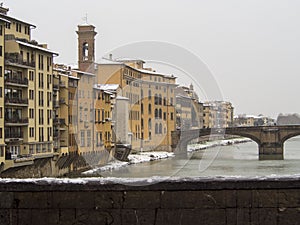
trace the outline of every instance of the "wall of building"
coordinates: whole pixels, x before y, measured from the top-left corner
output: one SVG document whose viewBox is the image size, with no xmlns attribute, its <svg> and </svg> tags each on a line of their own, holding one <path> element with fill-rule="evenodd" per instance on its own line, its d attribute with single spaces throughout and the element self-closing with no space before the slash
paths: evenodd
<svg viewBox="0 0 300 225">
<path fill-rule="evenodd" d="M 60 180 L 53 181 L 49 183 L 45 180 L 29 182 L 0 181 L 0 224 L 29 224 L 33 225 L 40 224 L 43 220 L 43 225 L 54 224 L 82 224 L 96 225 L 100 224 L 121 225 L 143 224 L 162 225 L 193 225 L 197 224 L 214 225 L 248 225 L 252 224 L 275 225 L 292 225 L 299 224 L 300 192 L 300 181 L 296 178 L 285 178 L 281 179 L 266 179 L 262 180 L 252 179 L 237 180 L 231 179 L 214 179 L 182 180 L 166 181 L 150 185 L 141 186 L 137 185 L 139 181 L 127 185 L 115 184 L 110 180 L 99 180 L 76 183 L 76 181 Z"/>
</svg>

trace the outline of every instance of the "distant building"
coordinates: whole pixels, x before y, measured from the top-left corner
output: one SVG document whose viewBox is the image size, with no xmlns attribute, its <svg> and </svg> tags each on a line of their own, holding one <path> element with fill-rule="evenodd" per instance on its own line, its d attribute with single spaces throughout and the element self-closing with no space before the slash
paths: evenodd
<svg viewBox="0 0 300 225">
<path fill-rule="evenodd" d="M 298 114 L 279 114 L 277 118 L 277 125 L 299 125 L 300 123 L 300 115 Z"/>
<path fill-rule="evenodd" d="M 203 127 L 206 128 L 224 128 L 233 126 L 233 120 L 234 108 L 230 102 L 220 101 L 209 101 L 211 102 L 206 102 L 203 104 L 203 108 L 204 114 L 203 112 L 204 123 Z"/>
<path fill-rule="evenodd" d="M 240 127 L 245 126 L 262 126 L 275 125 L 276 121 L 273 119 L 269 117 L 261 115 L 257 116 L 251 115 L 241 114 L 243 115 L 238 115 L 234 117 L 234 126 Z"/>
<path fill-rule="evenodd" d="M 191 86 L 189 87 L 180 86 L 175 89 L 176 101 L 176 128 L 181 130 L 198 129 L 203 127 L 203 104 L 199 102 L 199 99 L 196 93 L 193 89 L 193 85 L 189 85 Z"/>
</svg>

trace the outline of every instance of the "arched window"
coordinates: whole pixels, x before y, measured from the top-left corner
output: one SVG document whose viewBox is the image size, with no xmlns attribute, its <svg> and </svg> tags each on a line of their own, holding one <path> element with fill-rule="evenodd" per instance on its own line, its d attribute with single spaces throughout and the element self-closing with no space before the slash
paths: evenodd
<svg viewBox="0 0 300 225">
<path fill-rule="evenodd" d="M 155 109 L 155 118 L 159 118 L 159 114 L 158 109 Z"/>
<path fill-rule="evenodd" d="M 163 104 L 165 107 L 167 103 L 166 98 L 165 96 L 163 100 Z"/>
<path fill-rule="evenodd" d="M 159 134 L 159 127 L 157 123 L 155 125 L 155 134 Z"/>
<path fill-rule="evenodd" d="M 141 129 L 144 129 L 144 121 L 142 117 L 141 122 Z"/>
<path fill-rule="evenodd" d="M 158 98 L 159 102 L 159 105 L 162 105 L 162 96 L 163 95 L 159 94 L 159 100 Z"/>
<path fill-rule="evenodd" d="M 155 94 L 155 102 L 154 100 L 156 106 L 157 104 L 158 106 L 158 102 L 159 103 L 157 94 Z"/>
<path fill-rule="evenodd" d="M 162 134 L 162 124 L 160 122 L 159 127 L 159 134 Z"/>
<path fill-rule="evenodd" d="M 148 99 L 150 100 L 152 96 L 151 97 L 152 93 L 151 95 L 151 90 L 149 88 L 148 95 Z"/>
<path fill-rule="evenodd" d="M 152 112 L 152 108 L 150 103 L 148 106 L 148 114 L 151 114 Z"/>
<path fill-rule="evenodd" d="M 87 61 L 88 59 L 89 52 L 87 51 L 89 51 L 88 47 L 88 43 L 86 42 L 84 43 L 83 44 L 83 61 Z"/>
<path fill-rule="evenodd" d="M 148 123 L 148 129 L 151 130 L 152 128 L 152 123 L 151 118 L 149 118 Z"/>
<path fill-rule="evenodd" d="M 141 114 L 144 114 L 144 106 L 142 102 L 141 105 Z"/>
<path fill-rule="evenodd" d="M 159 109 L 159 118 L 162 119 L 162 109 Z"/>
</svg>

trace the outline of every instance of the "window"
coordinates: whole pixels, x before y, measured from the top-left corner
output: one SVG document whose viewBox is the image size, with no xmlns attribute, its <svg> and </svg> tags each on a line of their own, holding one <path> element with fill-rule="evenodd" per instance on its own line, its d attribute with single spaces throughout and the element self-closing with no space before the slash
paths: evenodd
<svg viewBox="0 0 300 225">
<path fill-rule="evenodd" d="M 158 116 L 161 120 L 162 118 L 162 109 L 159 109 L 159 116 Z"/>
<path fill-rule="evenodd" d="M 29 129 L 29 137 L 33 138 L 34 136 L 34 128 L 32 127 L 30 128 Z"/>
<path fill-rule="evenodd" d="M 3 54 L 3 46 L 0 46 L 0 55 L 2 58 Z"/>
<path fill-rule="evenodd" d="M 174 116 L 173 111 L 170 115 L 172 121 L 173 119 L 174 121 Z"/>
<path fill-rule="evenodd" d="M 29 118 L 32 119 L 34 118 L 34 109 L 29 109 Z"/>
<path fill-rule="evenodd" d="M 7 29 L 10 29 L 11 27 L 10 23 L 6 23 L 5 26 Z"/>
<path fill-rule="evenodd" d="M 34 71 L 29 71 L 29 79 L 30 81 L 34 81 Z"/>
<path fill-rule="evenodd" d="M 1 24 L 0 29 L 0 36 L 3 36 L 3 26 Z"/>
<path fill-rule="evenodd" d="M 2 95 L 3 91 L 2 87 L 0 87 L 0 98 L 4 97 L 3 96 L 3 93 Z"/>
<path fill-rule="evenodd" d="M 159 127 L 159 134 L 162 134 L 162 124 L 160 122 Z"/>
<path fill-rule="evenodd" d="M 152 112 L 152 108 L 150 103 L 148 106 L 148 114 L 151 114 Z"/>
<path fill-rule="evenodd" d="M 44 88 L 44 74 L 43 73 L 39 73 L 39 88 Z"/>
<path fill-rule="evenodd" d="M 38 63 L 39 70 L 44 70 L 44 61 L 43 63 L 44 59 L 44 56 L 39 54 L 38 56 L 39 60 L 39 65 Z"/>
<path fill-rule="evenodd" d="M 43 114 L 43 110 L 41 109 L 39 109 L 39 125 L 43 125 L 44 123 L 44 119 L 42 118 L 44 118 Z"/>
<path fill-rule="evenodd" d="M 151 118 L 149 118 L 148 123 L 148 129 L 151 130 L 152 128 L 152 123 Z"/>
<path fill-rule="evenodd" d="M 43 106 L 44 105 L 43 96 L 43 91 L 39 91 L 39 106 Z"/>
<path fill-rule="evenodd" d="M 34 100 L 34 90 L 29 90 L 29 98 L 30 100 Z"/>
<path fill-rule="evenodd" d="M 80 134 L 80 146 L 83 147 L 85 146 L 85 135 L 84 131 L 81 131 Z"/>
<path fill-rule="evenodd" d="M 87 145 L 88 147 L 91 146 L 91 132 L 89 129 L 87 132 Z"/>
<path fill-rule="evenodd" d="M 0 118 L 3 118 L 3 107 L 0 107 Z"/>
<path fill-rule="evenodd" d="M 39 128 L 39 142 L 43 142 L 44 140 L 44 129 L 43 128 Z"/>
<path fill-rule="evenodd" d="M 151 95 L 151 90 L 149 90 L 148 93 L 148 98 L 150 101 L 152 96 Z"/>
<path fill-rule="evenodd" d="M 155 124 L 155 134 L 158 134 L 159 132 L 159 128 L 158 124 Z"/>
<path fill-rule="evenodd" d="M 144 106 L 142 102 L 141 107 L 141 114 L 144 114 Z"/>
<path fill-rule="evenodd" d="M 159 114 L 158 109 L 155 109 L 155 117 L 156 119 L 159 118 Z"/>
<path fill-rule="evenodd" d="M 163 119 L 166 120 L 166 112 L 164 112 L 163 115 Z"/>
</svg>

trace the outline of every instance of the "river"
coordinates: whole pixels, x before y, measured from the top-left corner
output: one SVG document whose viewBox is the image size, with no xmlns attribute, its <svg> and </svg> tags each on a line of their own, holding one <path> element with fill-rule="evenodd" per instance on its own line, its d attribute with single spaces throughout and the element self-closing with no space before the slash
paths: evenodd
<svg viewBox="0 0 300 225">
<path fill-rule="evenodd" d="M 130 178 L 143 178 L 156 176 L 171 177 L 206 177 L 229 176 L 240 176 L 244 177 L 280 175 L 280 176 L 300 174 L 300 137 L 293 138 L 285 142 L 284 160 L 266 160 L 260 161 L 258 158 L 258 145 L 254 142 L 249 142 L 235 145 L 215 147 L 191 153 L 190 152 L 186 158 L 176 157 L 163 160 L 131 165 L 114 170 L 101 172 L 101 176 L 107 177 Z"/>
</svg>

